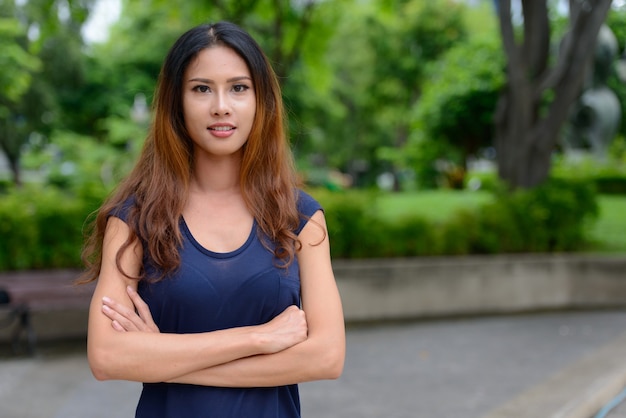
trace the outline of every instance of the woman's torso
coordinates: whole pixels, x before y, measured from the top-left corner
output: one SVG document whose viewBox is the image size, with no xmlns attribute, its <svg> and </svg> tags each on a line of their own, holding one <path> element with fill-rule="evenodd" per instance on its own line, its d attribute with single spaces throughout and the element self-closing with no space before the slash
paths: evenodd
<svg viewBox="0 0 626 418">
<path fill-rule="evenodd" d="M 297 259 L 287 268 L 277 267 L 277 261 L 272 253 L 261 241 L 262 237 L 253 219 L 245 240 L 241 246 L 228 252 L 214 252 L 199 243 L 182 217 L 179 223 L 183 241 L 180 251 L 181 264 L 177 271 L 159 282 L 153 283 L 146 280 L 140 282 L 138 291 L 149 307 L 155 321 L 162 333 L 198 333 L 242 326 L 258 325 L 267 322 L 291 305 L 300 305 L 300 285 Z M 297 385 L 268 388 L 222 388 L 160 383 L 145 385 L 137 410 L 137 417 L 195 417 L 277 417 L 300 417 L 300 409 Z M 320 207 L 310 196 L 301 194 L 298 210 L 306 216 L 310 216 Z M 152 274 L 149 262 L 145 259 L 148 277 Z M 304 226 L 307 220 L 303 220 L 297 232 Z"/>
</svg>

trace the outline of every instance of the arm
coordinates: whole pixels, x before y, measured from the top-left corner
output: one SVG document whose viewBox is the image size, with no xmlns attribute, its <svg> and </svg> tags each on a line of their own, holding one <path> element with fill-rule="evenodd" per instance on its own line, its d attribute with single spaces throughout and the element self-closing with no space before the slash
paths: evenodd
<svg viewBox="0 0 626 418">
<path fill-rule="evenodd" d="M 304 245 L 297 255 L 300 267 L 302 300 L 308 326 L 308 339 L 276 354 L 260 355 L 244 358 L 180 376 L 171 380 L 171 382 L 213 386 L 242 387 L 277 386 L 314 380 L 338 378 L 342 372 L 345 355 L 345 332 L 343 315 L 340 298 L 332 270 L 328 237 L 327 232 L 321 244 L 322 233 L 318 225 L 326 229 L 325 221 L 322 211 L 317 211 L 298 237 Z"/>
<path fill-rule="evenodd" d="M 269 323 L 254 327 L 244 327 L 198 334 L 163 334 L 155 332 L 120 332 L 122 318 L 103 302 L 104 297 L 108 298 L 108 304 L 115 303 L 128 310 L 135 310 L 130 296 L 137 287 L 137 282 L 126 277 L 118 270 L 115 260 L 116 253 L 129 235 L 128 226 L 118 218 L 111 217 L 108 222 L 104 240 L 101 273 L 90 306 L 88 333 L 88 360 L 94 376 L 99 380 L 116 379 L 150 382 L 167 381 L 175 377 L 245 357 L 279 351 L 306 339 L 306 323 L 303 312 L 296 308 L 288 309 Z M 143 252 L 139 243 L 132 248 L 125 252 L 121 262 L 123 268 L 129 275 L 138 275 Z M 149 323 L 144 331 L 155 331 L 157 327 Z"/>
</svg>

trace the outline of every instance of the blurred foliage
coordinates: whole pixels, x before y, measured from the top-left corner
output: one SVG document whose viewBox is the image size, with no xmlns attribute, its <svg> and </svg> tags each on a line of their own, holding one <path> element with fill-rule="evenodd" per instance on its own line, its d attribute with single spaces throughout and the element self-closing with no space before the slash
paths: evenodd
<svg viewBox="0 0 626 418">
<path fill-rule="evenodd" d="M 392 173 L 396 179 L 395 189 L 462 186 L 466 161 L 491 145 L 493 128 L 492 117 L 496 94 L 503 84 L 503 59 L 492 1 L 473 2 L 472 6 L 453 0 L 344 0 L 326 1 L 252 0 L 190 1 L 175 3 L 163 0 L 121 1 L 123 10 L 105 42 L 85 45 L 81 31 L 96 0 L 42 0 L 23 2 L 0 0 L 0 40 L 4 45 L 0 60 L 4 68 L 17 68 L 0 75 L 0 112 L 3 128 L 0 143 L 16 170 L 23 166 L 38 177 L 55 175 L 67 158 L 58 155 L 60 146 L 54 142 L 70 135 L 109 155 L 105 160 L 122 159 L 121 167 L 128 167 L 136 149 L 143 140 L 150 116 L 149 109 L 161 63 L 170 45 L 186 29 L 200 23 L 225 19 L 239 23 L 257 38 L 275 66 L 282 83 L 294 151 L 302 174 L 339 171 L 348 175 L 355 186 L 372 187 L 381 173 Z M 607 20 L 623 46 L 626 29 L 626 11 L 614 9 Z M 626 85 L 615 76 L 611 82 L 626 110 Z M 57 158 L 39 166 L 35 163 L 42 153 L 57 152 Z M 554 31 L 562 30 L 564 19 L 553 13 Z M 138 115 L 135 109 L 139 101 L 146 113 Z M 96 182 L 103 178 L 97 170 L 92 170 Z M 24 165 L 18 161 L 26 153 Z"/>
<path fill-rule="evenodd" d="M 32 73 L 36 71 L 41 67 L 41 61 L 31 54 L 21 45 L 14 40 L 24 37 L 23 31 L 18 21 L 14 19 L 4 17 L 0 17 L 0 36 L 1 42 L 4 46 L 3 52 L 0 56 L 0 65 L 6 69 L 10 68 L 14 71 L 2 71 L 0 74 L 0 89 L 3 93 L 2 98 L 5 106 L 9 103 L 13 103 L 18 101 L 28 89 L 32 79 Z M 3 117 L 7 109 L 3 108 L 1 110 Z"/>
<path fill-rule="evenodd" d="M 124 152 L 143 140 L 149 117 L 133 118 L 134 105 L 140 98 L 149 107 L 162 61 L 170 45 L 183 31 L 196 24 L 224 19 L 239 23 L 257 38 L 274 64 L 282 82 L 295 155 L 302 170 L 313 169 L 339 170 L 350 175 L 358 186 L 372 186 L 381 172 L 403 169 L 396 161 L 378 157 L 387 149 L 402 150 L 414 127 L 411 109 L 418 103 L 430 75 L 426 69 L 447 51 L 467 39 L 468 8 L 453 0 L 425 2 L 418 0 L 359 1 L 353 0 L 291 2 L 262 0 L 205 2 L 196 0 L 178 4 L 162 0 L 122 1 L 123 11 L 105 43 L 84 45 L 79 31 L 94 1 L 67 1 L 70 13 L 62 11 L 64 2 L 50 0 L 14 6 L 8 15 L 20 22 L 23 41 L 44 64 L 14 110 L 17 119 L 11 126 L 22 129 L 14 134 L 16 155 L 48 147 L 59 148 L 53 141 L 73 132 L 83 141 L 112 146 L 108 149 L 122 159 L 128 158 Z M 34 23 L 46 10 L 54 15 L 40 25 Z M 39 170 L 40 175 L 55 171 Z M 27 34 L 39 32 L 33 39 Z M 38 169 L 30 163 L 29 170 Z M 37 158 L 26 157 L 31 163 Z"/>
<path fill-rule="evenodd" d="M 495 28 L 497 21 L 492 11 L 484 6 L 470 9 L 466 14 L 472 28 L 464 42 L 459 42 L 425 67 L 425 81 L 420 99 L 412 106 L 410 134 L 404 148 L 390 147 L 380 150 L 378 156 L 393 162 L 397 166 L 414 171 L 417 175 L 418 188 L 462 187 L 468 159 L 482 157 L 482 151 L 493 145 L 493 115 L 500 90 L 504 84 L 504 60 L 499 37 Z"/>
<path fill-rule="evenodd" d="M 369 258 L 480 254 L 580 251 L 588 249 L 589 241 L 585 233 L 598 212 L 595 190 L 587 181 L 553 179 L 535 189 L 509 193 L 498 187 L 491 198 L 477 205 L 463 207 L 444 218 L 435 218 L 409 211 L 402 215 L 389 217 L 378 212 L 376 201 L 382 196 L 376 193 L 359 191 L 333 192 L 322 189 L 309 190 L 324 206 L 331 243 L 331 253 L 334 258 Z M 94 184 L 83 184 L 78 195 L 69 195 L 55 187 L 30 186 L 5 192 L 0 204 L 0 271 L 43 268 L 80 268 L 80 255 L 84 221 L 98 206 L 107 192 Z"/>
<path fill-rule="evenodd" d="M 511 193 L 496 193 L 495 198 L 474 208 L 465 208 L 454 212 L 449 218 L 435 220 L 421 214 L 408 214 L 392 218 L 382 215 L 375 210 L 376 193 L 354 191 L 339 193 L 318 189 L 311 191 L 325 208 L 329 234 L 332 242 L 331 251 L 333 258 L 369 258 L 480 254 L 578 251 L 587 248 L 588 241 L 585 233 L 588 224 L 598 213 L 593 187 L 586 182 L 552 180 L 536 189 Z M 0 271 L 45 268 L 79 268 L 83 234 L 83 222 L 97 207 L 106 192 L 92 185 L 84 185 L 79 196 L 71 196 L 55 187 L 30 186 L 9 190 L 0 202 Z"/>
<path fill-rule="evenodd" d="M 623 5 L 621 8 L 615 8 L 611 9 L 607 17 L 606 23 L 611 29 L 616 37 L 618 44 L 618 51 L 620 51 L 620 57 L 625 50 L 626 52 L 626 14 L 625 16 L 626 9 Z"/>
<path fill-rule="evenodd" d="M 185 30 L 199 23 L 224 19 L 239 23 L 256 37 L 272 59 L 282 82 L 295 156 L 304 175 L 325 170 L 345 172 L 356 186 L 373 187 L 379 175 L 388 171 L 396 177 L 396 188 L 461 187 L 467 158 L 478 157 L 492 142 L 494 103 L 504 77 L 498 25 L 491 0 L 479 2 L 471 7 L 454 0 L 394 0 L 278 1 L 262 0 L 174 3 L 163 0 L 123 1 L 121 17 L 111 28 L 107 42 L 85 45 L 80 32 L 95 0 L 47 1 L 16 3 L 8 0 L 0 0 L 7 25 L 0 23 L 0 36 L 8 37 L 10 47 L 1 57 L 24 71 L 6 73 L 0 82 L 14 87 L 14 93 L 4 93 L 0 100 L 0 112 L 10 112 L 2 142 L 10 145 L 12 159 L 50 145 L 72 132 L 81 140 L 94 143 L 86 148 L 94 149 L 101 145 L 127 160 L 127 149 L 136 149 L 143 140 L 150 116 L 149 109 L 162 60 L 173 41 Z M 618 9 L 608 19 L 616 29 L 626 21 Z M 135 102 L 142 99 L 146 114 L 136 116 Z M 38 171 L 30 156 L 28 169 Z M 56 172 L 45 168 L 39 175 Z M 623 83 L 617 86 L 626 95 Z"/>
<path fill-rule="evenodd" d="M 614 9 L 609 12 L 606 23 L 615 35 L 618 43 L 618 57 L 619 61 L 615 64 L 615 69 L 611 73 L 607 81 L 607 86 L 616 94 L 621 106 L 621 121 L 619 133 L 623 136 L 626 136 L 626 45 L 626 9 L 622 8 L 620 9 Z"/>
<path fill-rule="evenodd" d="M 586 250 L 588 243 L 585 233 L 589 224 L 599 215 L 594 186 L 587 181 L 551 179 L 535 189 L 510 192 L 499 186 L 494 192 L 494 198 L 475 207 L 461 209 L 444 220 L 435 220 L 420 214 L 386 217 L 374 211 L 376 195 L 353 192 L 339 194 L 317 190 L 312 193 L 325 206 L 333 257 L 341 258 L 407 257 L 411 256 L 551 252 Z"/>
<path fill-rule="evenodd" d="M 493 144 L 493 115 L 500 90 L 504 84 L 504 76 L 502 71 L 504 64 L 499 40 L 495 37 L 491 39 L 472 41 L 461 44 L 451 50 L 440 60 L 433 65 L 429 72 L 432 75 L 417 109 L 416 122 L 423 128 L 422 135 L 430 140 L 448 142 L 463 152 L 461 164 L 469 157 L 478 155 L 479 151 Z"/>
<path fill-rule="evenodd" d="M 45 0 L 18 2 L 10 0 L 0 0 L 0 36 L 3 46 L 0 61 L 5 69 L 0 80 L 0 118 L 3 126 L 0 135 L 0 145 L 10 163 L 14 183 L 21 184 L 20 159 L 24 146 L 35 134 L 46 139 L 52 130 L 70 117 L 64 110 L 66 104 L 72 99 L 84 76 L 81 28 L 88 16 L 94 0 Z"/>
<path fill-rule="evenodd" d="M 503 252 L 554 252 L 573 251 L 583 249 L 586 243 L 584 232 L 589 223 L 597 218 L 598 210 L 595 190 L 592 184 L 586 180 L 578 181 L 552 178 L 532 190 L 519 190 L 513 193 L 505 191 L 504 187 L 497 192 L 495 201 L 482 207 L 477 219 L 474 252 L 491 254 Z"/>
<path fill-rule="evenodd" d="M 428 2 L 414 0 L 410 1 L 368 2 L 364 7 L 354 8 L 350 14 L 339 21 L 329 45 L 325 62 L 334 70 L 335 76 L 326 97 L 322 96 L 307 125 L 311 132 L 308 148 L 302 149 L 301 139 L 297 144 L 301 152 L 307 150 L 321 163 L 340 170 L 352 176 L 358 186 L 371 185 L 379 173 L 396 170 L 394 164 L 378 158 L 379 149 L 389 147 L 399 150 L 406 142 L 411 130 L 410 110 L 420 99 L 423 86 L 427 81 L 425 69 L 428 63 L 437 60 L 445 51 L 467 38 L 463 17 L 464 6 L 455 1 L 443 0 Z"/>
<path fill-rule="evenodd" d="M 612 141 L 608 155 L 604 160 L 599 160 L 590 155 L 584 153 L 580 153 L 569 155 L 559 155 L 554 157 L 553 168 L 553 176 L 565 179 L 574 179 L 581 180 L 585 179 L 595 184 L 596 189 L 599 194 L 617 194 L 626 195 L 626 141 L 623 136 L 618 136 Z"/>
<path fill-rule="evenodd" d="M 77 265 L 84 219 L 129 170 L 143 142 L 150 119 L 150 106 L 160 67 L 170 45 L 185 30 L 196 24 L 224 19 L 236 22 L 252 33 L 266 51 L 280 76 L 296 160 L 305 178 L 340 175 L 342 188 L 352 185 L 372 190 L 380 173 L 393 173 L 396 189 L 458 187 L 467 184 L 465 161 L 491 147 L 493 106 L 504 77 L 498 27 L 490 0 L 482 1 L 471 7 L 454 0 L 274 0 L 212 1 L 122 0 L 123 12 L 104 43 L 86 44 L 81 31 L 95 4 L 95 0 L 0 0 L 0 66 L 13 69 L 0 73 L 0 145 L 14 168 L 14 179 L 0 178 L 0 270 Z M 554 251 L 565 248 L 562 236 L 572 237 L 571 249 L 581 246 L 578 225 L 593 212 L 590 205 L 571 219 L 571 232 L 565 224 L 550 232 L 546 222 L 559 222 L 549 215 L 553 207 L 580 206 L 571 198 L 591 199 L 566 187 L 522 196 L 502 195 L 496 203 L 461 212 L 444 222 L 413 216 L 385 219 L 371 206 L 376 194 L 318 192 L 327 208 L 334 257 L 375 257 L 510 251 Z M 555 158 L 555 177 L 573 180 L 597 179 L 596 186 L 623 190 L 626 124 L 622 124 L 622 136 L 614 142 L 606 166 L 590 160 L 582 166 Z M 626 11 L 614 10 L 607 21 L 625 50 Z M 493 173 L 471 173 L 486 190 L 500 190 Z M 626 112 L 626 85 L 615 75 L 611 82 Z M 559 17 L 554 15 L 555 31 L 559 31 Z"/>
<path fill-rule="evenodd" d="M 40 269 L 45 268 L 75 268 L 80 266 L 80 256 L 83 240 L 82 230 L 84 221 L 90 213 L 96 209 L 95 199 L 90 199 L 87 193 L 78 197 L 69 195 L 55 188 L 28 185 L 20 189 L 12 189 L 5 194 L 0 201 L 0 259 L 0 270 Z M 97 200 L 103 199 L 101 193 Z"/>
<path fill-rule="evenodd" d="M 619 135 L 611 143 L 607 157 L 601 160 L 590 154 L 582 152 L 562 154 L 555 153 L 552 160 L 552 177 L 566 181 L 586 181 L 594 185 L 595 191 L 600 195 L 626 195 L 626 139 Z M 493 191 L 498 189 L 499 181 L 495 170 L 486 170 L 478 171 L 469 171 L 466 180 L 466 187 L 473 190 Z"/>
</svg>

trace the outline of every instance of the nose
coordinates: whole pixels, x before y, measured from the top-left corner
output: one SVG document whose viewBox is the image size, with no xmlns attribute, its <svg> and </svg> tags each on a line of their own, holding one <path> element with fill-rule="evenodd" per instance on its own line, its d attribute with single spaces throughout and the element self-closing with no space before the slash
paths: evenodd
<svg viewBox="0 0 626 418">
<path fill-rule="evenodd" d="M 229 115 L 231 111 L 230 103 L 226 93 L 216 92 L 213 98 L 211 113 L 215 116 Z"/>
</svg>

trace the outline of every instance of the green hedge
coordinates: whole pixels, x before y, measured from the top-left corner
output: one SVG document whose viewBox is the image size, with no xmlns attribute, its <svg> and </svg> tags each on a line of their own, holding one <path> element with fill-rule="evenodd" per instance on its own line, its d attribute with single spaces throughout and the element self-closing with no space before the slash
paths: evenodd
<svg viewBox="0 0 626 418">
<path fill-rule="evenodd" d="M 496 192 L 495 199 L 475 210 L 461 210 L 445 222 L 434 222 L 416 215 L 393 219 L 382 218 L 372 211 L 374 195 L 364 195 L 353 193 L 334 194 L 326 192 L 313 192 L 325 207 L 333 258 L 348 258 L 403 257 L 433 255 L 449 255 L 575 251 L 584 249 L 587 242 L 584 232 L 585 226 L 597 216 L 598 208 L 594 187 L 589 182 L 553 179 L 536 189 L 512 193 Z"/>
<path fill-rule="evenodd" d="M 626 195 L 626 175 L 600 175 L 596 176 L 593 180 L 596 186 L 597 192 L 601 194 L 616 195 Z"/>
<path fill-rule="evenodd" d="M 593 187 L 589 183 L 566 180 L 553 180 L 539 188 L 511 193 L 497 192 L 494 199 L 474 210 L 462 210 L 444 221 L 433 221 L 418 215 L 410 215 L 391 219 L 382 217 L 375 212 L 376 193 L 354 192 L 334 192 L 313 190 L 312 194 L 324 205 L 331 243 L 331 250 L 333 258 L 366 258 L 508 253 L 519 252 L 549 252 L 572 251 L 583 249 L 586 243 L 584 234 L 586 223 L 594 218 L 598 211 Z M 76 197 L 54 189 L 31 188 L 6 192 L 0 196 L 0 270 L 79 267 L 85 218 L 97 208 L 105 193 L 101 189 L 87 188 Z"/>
<path fill-rule="evenodd" d="M 583 248 L 586 243 L 584 233 L 586 223 L 598 216 L 598 207 L 593 186 L 587 182 L 555 179 L 533 190 L 498 194 L 494 202 L 483 206 L 477 215 L 478 233 L 473 237 L 476 244 L 472 251 L 479 253 L 517 252 L 550 252 L 575 251 Z"/>
<path fill-rule="evenodd" d="M 0 196 L 0 262 L 0 271 L 11 270 L 79 267 L 81 262 L 80 255 L 83 239 L 83 225 L 88 215 L 97 208 L 96 199 L 83 194 L 79 197 L 65 193 L 54 188 L 27 187 L 19 190 L 11 190 Z"/>
</svg>

